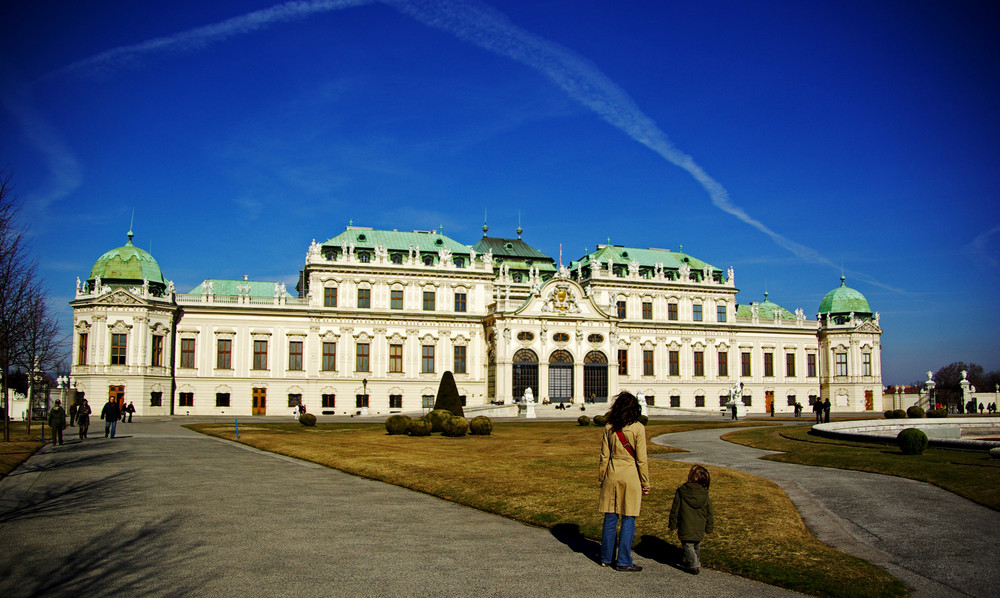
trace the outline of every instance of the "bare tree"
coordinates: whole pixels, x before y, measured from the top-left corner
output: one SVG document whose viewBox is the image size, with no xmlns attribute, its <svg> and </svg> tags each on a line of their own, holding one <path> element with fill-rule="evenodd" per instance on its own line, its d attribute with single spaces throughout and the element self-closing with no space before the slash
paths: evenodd
<svg viewBox="0 0 1000 598">
<path fill-rule="evenodd" d="M 62 338 L 60 338 L 58 322 L 45 302 L 45 297 L 39 285 L 36 284 L 34 290 L 30 292 L 25 310 L 21 338 L 21 349 L 18 353 L 15 364 L 25 368 L 29 373 L 29 393 L 27 430 L 30 434 L 30 422 L 37 393 L 35 385 L 37 376 L 41 373 L 57 369 L 63 358 Z"/>
<path fill-rule="evenodd" d="M 30 256 L 23 229 L 18 226 L 17 217 L 19 209 L 7 171 L 0 171 L 0 372 L 4 407 L 3 420 L 3 441 L 10 441 L 9 422 L 9 391 L 8 376 L 13 366 L 22 359 L 24 349 L 23 334 L 32 296 L 37 290 L 34 283 L 36 267 Z"/>
</svg>

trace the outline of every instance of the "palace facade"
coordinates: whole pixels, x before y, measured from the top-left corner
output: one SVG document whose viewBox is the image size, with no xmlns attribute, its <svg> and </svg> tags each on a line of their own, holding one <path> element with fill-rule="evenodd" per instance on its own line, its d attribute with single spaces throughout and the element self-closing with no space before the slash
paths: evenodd
<svg viewBox="0 0 1000 598">
<path fill-rule="evenodd" d="M 558 402 L 606 401 L 622 390 L 643 394 L 659 413 L 666 409 L 715 412 L 728 401 L 732 387 L 742 384 L 742 400 L 749 412 L 792 412 L 794 404 L 829 398 L 839 412 L 881 409 L 880 327 L 866 299 L 843 281 L 824 297 L 814 320 L 798 309 L 794 313 L 768 300 L 739 304 L 733 268 L 724 271 L 680 251 L 603 245 L 565 267 L 520 239 L 483 236 L 475 245 L 465 245 L 437 231 L 402 232 L 352 226 L 325 242 L 310 244 L 294 295 L 274 281 L 207 279 L 187 293 L 178 293 L 151 255 L 129 242 L 102 255 L 75 291 L 72 377 L 76 389 L 100 404 L 108 397 L 134 405 L 138 415 L 285 415 L 298 403 L 317 414 L 421 412 L 431 406 L 442 373 L 451 370 L 467 407 L 514 402 L 530 387 L 537 401 Z"/>
</svg>

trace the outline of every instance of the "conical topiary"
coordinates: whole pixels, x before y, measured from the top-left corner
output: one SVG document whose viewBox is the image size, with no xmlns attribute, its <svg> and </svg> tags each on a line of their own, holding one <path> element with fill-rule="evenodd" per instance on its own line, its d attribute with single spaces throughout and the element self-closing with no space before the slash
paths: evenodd
<svg viewBox="0 0 1000 598">
<path fill-rule="evenodd" d="M 457 416 L 464 417 L 464 412 L 453 375 L 451 371 L 445 371 L 442 377 L 434 406 L 434 410 L 441 409 L 446 410 Z"/>
</svg>

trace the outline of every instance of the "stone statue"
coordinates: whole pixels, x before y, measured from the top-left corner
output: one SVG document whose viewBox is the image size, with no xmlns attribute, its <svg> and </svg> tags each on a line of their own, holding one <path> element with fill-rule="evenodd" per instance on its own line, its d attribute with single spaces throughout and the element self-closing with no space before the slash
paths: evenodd
<svg viewBox="0 0 1000 598">
<path fill-rule="evenodd" d="M 526 404 L 530 404 L 534 402 L 533 392 L 531 387 L 526 388 L 522 401 Z"/>
<path fill-rule="evenodd" d="M 76 278 L 76 292 L 79 293 L 81 289 L 81 281 L 78 275 Z"/>
<path fill-rule="evenodd" d="M 641 411 L 641 415 L 648 417 L 648 407 L 646 399 L 643 392 L 638 393 L 637 398 Z"/>
<path fill-rule="evenodd" d="M 175 286 L 173 281 L 171 280 L 172 281 L 168 281 L 168 288 L 167 286 L 168 297 L 172 297 L 175 291 Z"/>
<path fill-rule="evenodd" d="M 686 263 L 682 263 L 679 268 L 680 280 L 683 281 L 689 281 L 690 277 L 690 273 L 691 267 Z"/>
<path fill-rule="evenodd" d="M 727 270 L 727 282 L 731 285 L 735 285 L 734 270 L 732 266 L 731 265 Z"/>
</svg>

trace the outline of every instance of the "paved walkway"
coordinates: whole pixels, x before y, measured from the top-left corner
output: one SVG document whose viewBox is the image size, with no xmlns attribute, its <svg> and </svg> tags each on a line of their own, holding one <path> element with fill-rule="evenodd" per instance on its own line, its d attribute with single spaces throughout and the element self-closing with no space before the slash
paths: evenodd
<svg viewBox="0 0 1000 598">
<path fill-rule="evenodd" d="M 823 542 L 876 564 L 893 574 L 913 589 L 913 597 L 963 596 L 992 597 L 1000 595 L 1000 513 L 979 505 L 929 484 L 890 476 L 761 460 L 761 456 L 775 453 L 722 441 L 719 437 L 732 429 L 712 429 L 657 436 L 653 442 L 685 449 L 689 453 L 676 453 L 656 456 L 675 460 L 728 467 L 770 479 L 780 485 L 798 509 L 811 532 Z"/>
<path fill-rule="evenodd" d="M 706 569 L 696 578 L 674 568 L 654 549 L 635 560 L 647 568 L 641 573 L 621 573 L 596 565 L 597 544 L 567 530 L 552 531 L 528 526 L 411 491 L 196 434 L 180 427 L 180 421 L 165 419 L 119 425 L 119 438 L 104 440 L 100 423 L 92 427 L 92 440 L 46 447 L 0 483 L 0 596 L 373 596 L 538 596 L 679 595 L 694 597 L 792 596 L 791 592 Z"/>
</svg>

